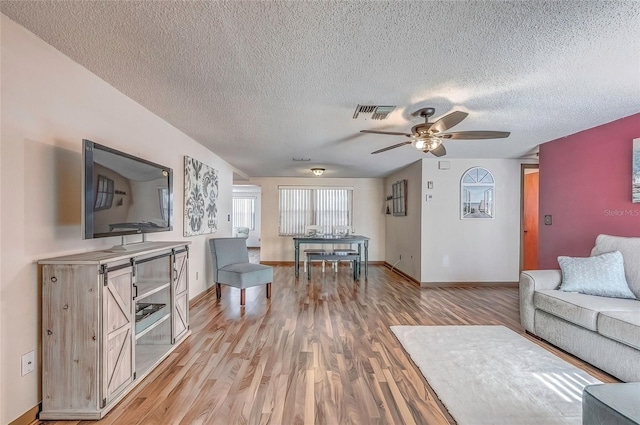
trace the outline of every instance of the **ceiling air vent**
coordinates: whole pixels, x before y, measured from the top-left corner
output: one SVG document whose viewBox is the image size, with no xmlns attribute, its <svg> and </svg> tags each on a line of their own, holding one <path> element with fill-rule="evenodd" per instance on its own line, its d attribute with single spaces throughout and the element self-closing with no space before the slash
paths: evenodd
<svg viewBox="0 0 640 425">
<path fill-rule="evenodd" d="M 378 120 L 383 120 L 387 118 L 390 113 L 394 110 L 396 106 L 389 106 L 367 105 L 358 105 L 353 115 L 353 119 L 357 119 L 360 114 L 371 114 L 371 119 Z"/>
</svg>

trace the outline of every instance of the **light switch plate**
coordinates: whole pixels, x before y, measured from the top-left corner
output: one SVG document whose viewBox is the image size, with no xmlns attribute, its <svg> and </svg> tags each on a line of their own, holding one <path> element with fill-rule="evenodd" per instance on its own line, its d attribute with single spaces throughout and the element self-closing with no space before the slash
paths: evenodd
<svg viewBox="0 0 640 425">
<path fill-rule="evenodd" d="M 429 189 L 433 189 L 433 181 L 427 181 L 427 188 Z"/>
<path fill-rule="evenodd" d="M 552 215 L 545 215 L 544 218 L 544 224 L 547 225 L 552 225 Z"/>
</svg>

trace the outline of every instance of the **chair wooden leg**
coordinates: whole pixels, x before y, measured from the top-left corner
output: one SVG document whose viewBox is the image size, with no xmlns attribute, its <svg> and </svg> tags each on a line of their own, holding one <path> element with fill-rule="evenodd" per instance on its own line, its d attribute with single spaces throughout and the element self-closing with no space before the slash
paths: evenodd
<svg viewBox="0 0 640 425">
<path fill-rule="evenodd" d="M 268 282 L 266 286 L 266 298 L 271 298 L 271 282 Z"/>
<path fill-rule="evenodd" d="M 221 297 L 221 285 L 220 283 L 216 283 L 216 295 L 217 299 L 220 299 Z"/>
<path fill-rule="evenodd" d="M 246 290 L 243 288 L 242 287 L 240 294 L 240 303 L 243 307 L 245 305 L 246 297 L 246 293 L 245 295 Z"/>
</svg>

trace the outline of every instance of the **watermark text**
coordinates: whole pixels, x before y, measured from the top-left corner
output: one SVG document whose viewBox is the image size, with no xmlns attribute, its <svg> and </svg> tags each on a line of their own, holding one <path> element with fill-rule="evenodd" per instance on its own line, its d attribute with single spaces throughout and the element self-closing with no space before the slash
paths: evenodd
<svg viewBox="0 0 640 425">
<path fill-rule="evenodd" d="M 604 212 L 604 216 L 609 217 L 640 217 L 640 209 L 605 209 Z"/>
</svg>

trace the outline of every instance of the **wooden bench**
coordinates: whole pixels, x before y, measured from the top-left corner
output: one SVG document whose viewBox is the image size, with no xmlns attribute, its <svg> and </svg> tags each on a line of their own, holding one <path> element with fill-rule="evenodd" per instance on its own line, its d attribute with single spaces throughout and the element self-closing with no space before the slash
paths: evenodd
<svg viewBox="0 0 640 425">
<path fill-rule="evenodd" d="M 307 255 L 307 259 L 309 262 L 309 266 L 307 269 L 307 276 L 309 281 L 311 278 L 311 269 L 310 262 L 314 260 L 337 261 L 353 261 L 353 280 L 359 279 L 360 275 L 360 263 L 361 257 L 356 251 L 355 253 L 349 252 L 323 252 L 325 253 L 317 252 L 308 252 Z"/>
</svg>

